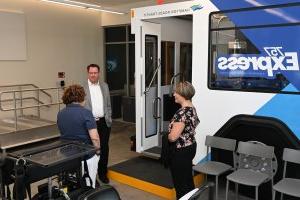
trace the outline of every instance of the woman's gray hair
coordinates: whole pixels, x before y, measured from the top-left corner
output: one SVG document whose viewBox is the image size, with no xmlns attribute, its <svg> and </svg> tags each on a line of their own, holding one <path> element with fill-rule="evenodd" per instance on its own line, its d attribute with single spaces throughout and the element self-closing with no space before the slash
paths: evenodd
<svg viewBox="0 0 300 200">
<path fill-rule="evenodd" d="M 195 94 L 195 90 L 193 86 L 190 82 L 186 81 L 182 81 L 184 82 L 180 82 L 176 85 L 175 90 L 175 92 L 183 97 L 187 100 L 191 100 L 192 98 Z"/>
</svg>

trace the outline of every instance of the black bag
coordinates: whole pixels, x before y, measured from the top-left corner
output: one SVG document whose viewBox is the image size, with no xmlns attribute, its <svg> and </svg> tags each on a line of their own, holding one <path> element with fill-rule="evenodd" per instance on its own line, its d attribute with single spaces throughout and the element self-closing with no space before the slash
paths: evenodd
<svg viewBox="0 0 300 200">
<path fill-rule="evenodd" d="M 171 160 L 172 157 L 175 150 L 175 142 L 169 142 L 168 135 L 170 133 L 166 132 L 164 132 L 162 138 L 162 146 L 160 158 L 160 161 L 165 168 L 168 168 L 170 164 Z"/>
<path fill-rule="evenodd" d="M 77 200 L 120 200 L 120 197 L 116 189 L 109 185 L 103 185 L 99 188 L 91 189 L 85 192 L 79 196 Z"/>
<path fill-rule="evenodd" d="M 83 194 L 88 190 L 91 190 L 87 188 L 80 188 L 73 191 L 67 193 L 68 198 L 71 200 L 77 200 L 79 196 Z M 61 193 L 57 187 L 53 187 L 52 190 L 52 199 L 55 200 L 66 200 L 65 196 Z M 33 200 L 49 200 L 48 191 L 47 189 L 44 193 L 39 193 L 35 195 L 32 199 Z"/>
<path fill-rule="evenodd" d="M 92 181 L 89 175 L 86 161 L 84 161 L 84 173 L 81 179 L 80 180 L 80 185 L 81 187 L 75 190 L 68 193 L 68 197 L 72 200 L 120 200 L 120 197 L 117 191 L 112 186 L 108 185 L 102 185 L 98 188 L 93 188 L 89 186 L 86 185 L 86 179 L 88 179 L 92 184 Z M 53 192 L 52 190 L 53 198 L 53 199 L 58 200 L 64 200 L 66 199 L 57 187 L 53 187 Z M 46 191 L 41 192 L 34 197 L 33 200 L 40 200 L 49 199 L 48 196 L 48 190 L 44 190 Z"/>
<path fill-rule="evenodd" d="M 89 175 L 88 169 L 87 162 L 88 161 L 84 160 L 84 172 L 82 177 L 80 178 L 78 188 L 75 189 L 67 193 L 68 198 L 71 200 L 77 200 L 81 195 L 86 193 L 87 192 L 94 189 L 90 186 L 87 185 L 86 180 L 88 180 L 91 186 L 92 184 L 92 180 L 90 176 Z M 47 200 L 49 199 L 48 192 L 48 184 L 46 183 L 39 186 L 38 187 L 38 194 L 37 194 L 31 199 L 34 200 Z M 64 195 L 58 187 L 54 186 L 52 188 L 52 199 L 59 200 L 66 200 L 66 199 Z"/>
<path fill-rule="evenodd" d="M 92 183 L 93 183 L 91 178 L 89 174 L 87 163 L 87 160 L 84 160 L 84 173 L 80 181 L 82 182 L 80 183 L 82 188 L 84 188 L 88 187 L 92 188 Z M 90 183 L 90 185 L 87 185 L 86 183 L 86 179 L 88 179 Z"/>
</svg>

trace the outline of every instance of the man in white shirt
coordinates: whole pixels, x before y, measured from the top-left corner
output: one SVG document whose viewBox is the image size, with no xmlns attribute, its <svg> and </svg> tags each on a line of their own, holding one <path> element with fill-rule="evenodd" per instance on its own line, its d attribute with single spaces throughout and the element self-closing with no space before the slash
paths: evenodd
<svg viewBox="0 0 300 200">
<path fill-rule="evenodd" d="M 98 175 L 100 180 L 104 183 L 109 183 L 109 180 L 107 176 L 107 169 L 109 150 L 109 139 L 112 121 L 111 115 L 112 116 L 110 96 L 109 89 L 107 83 L 103 82 L 99 82 L 100 73 L 100 69 L 98 65 L 94 64 L 87 65 L 88 79 L 87 83 L 84 87 L 86 92 L 85 107 L 90 110 L 91 110 L 95 119 L 100 139 L 100 159 L 98 167 Z"/>
</svg>

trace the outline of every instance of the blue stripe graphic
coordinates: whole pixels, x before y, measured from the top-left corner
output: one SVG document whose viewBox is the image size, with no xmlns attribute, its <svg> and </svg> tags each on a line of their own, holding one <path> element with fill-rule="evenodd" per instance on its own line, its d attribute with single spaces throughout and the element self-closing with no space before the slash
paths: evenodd
<svg viewBox="0 0 300 200">
<path fill-rule="evenodd" d="M 295 3 L 300 2 L 299 0 L 211 0 L 212 3 L 220 10 L 235 9 L 239 8 L 243 8 L 259 6 L 265 6 L 279 4 Z"/>
<path fill-rule="evenodd" d="M 256 115 L 261 116 L 265 116 L 277 118 L 284 122 L 293 132 L 300 140 L 300 128 L 299 124 L 300 108 L 300 95 L 277 94 L 268 102 L 258 110 L 255 114 Z M 290 91 L 298 91 L 294 86 L 290 84 L 283 90 Z"/>
</svg>

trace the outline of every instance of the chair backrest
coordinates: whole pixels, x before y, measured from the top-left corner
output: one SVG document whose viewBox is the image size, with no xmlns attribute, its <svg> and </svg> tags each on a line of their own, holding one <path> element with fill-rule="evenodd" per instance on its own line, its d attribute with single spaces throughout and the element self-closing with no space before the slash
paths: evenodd
<svg viewBox="0 0 300 200">
<path fill-rule="evenodd" d="M 235 151 L 236 145 L 236 140 L 232 139 L 225 138 L 213 136 L 206 136 L 206 138 L 205 145 L 211 147 L 215 148 L 222 149 L 230 151 Z"/>
<path fill-rule="evenodd" d="M 284 148 L 283 157 L 281 158 L 285 161 L 284 164 L 284 168 L 283 175 L 284 179 L 286 177 L 287 163 L 288 162 L 290 162 L 300 164 L 300 150 L 297 150 L 288 148 Z"/>
<path fill-rule="evenodd" d="M 284 148 L 283 156 L 283 160 L 286 161 L 294 163 L 300 164 L 300 150 L 290 149 L 288 148 Z"/>
<path fill-rule="evenodd" d="M 264 145 L 259 143 L 245 142 L 239 142 L 238 146 L 237 153 L 254 156 L 264 158 L 268 158 L 272 159 L 274 155 L 274 147 L 272 146 Z"/>
<path fill-rule="evenodd" d="M 270 179 L 274 176 L 275 173 L 273 163 L 274 151 L 274 147 L 272 146 L 268 146 L 260 143 L 250 142 L 239 142 L 238 145 L 237 152 L 239 155 L 238 164 L 238 168 L 241 169 L 251 169 L 251 170 L 260 172 L 268 175 Z"/>
</svg>

